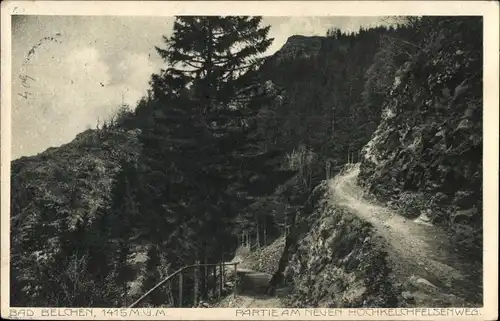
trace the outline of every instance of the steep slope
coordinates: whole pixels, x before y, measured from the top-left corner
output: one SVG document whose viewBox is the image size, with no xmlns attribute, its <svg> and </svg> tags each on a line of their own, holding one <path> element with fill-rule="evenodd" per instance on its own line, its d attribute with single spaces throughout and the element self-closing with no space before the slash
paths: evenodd
<svg viewBox="0 0 500 321">
<path fill-rule="evenodd" d="M 435 21 L 424 21 L 432 27 L 427 38 L 417 46 L 423 48 L 396 73 L 392 91 L 384 102 L 382 119 L 370 142 L 364 147 L 359 176 L 360 183 L 382 200 L 388 201 L 404 215 L 414 218 L 422 215 L 429 218 L 430 223 L 444 225 L 452 232 L 456 247 L 463 253 L 479 262 L 481 258 L 482 232 L 482 39 L 482 21 L 478 17 L 443 19 Z"/>
<path fill-rule="evenodd" d="M 359 172 L 359 164 L 353 166 L 343 175 L 337 177 L 328 183 L 332 192 L 332 201 L 348 209 L 352 213 L 373 225 L 377 234 L 382 236 L 387 241 L 389 257 L 394 274 L 400 282 L 404 283 L 410 280 L 413 275 L 418 275 L 432 282 L 436 289 L 441 289 L 458 297 L 465 298 L 472 302 L 479 302 L 482 294 L 482 270 L 480 264 L 472 264 L 457 255 L 457 249 L 442 228 L 435 226 L 418 218 L 414 220 L 408 219 L 398 213 L 372 201 L 365 199 L 363 189 L 355 183 Z"/>
<path fill-rule="evenodd" d="M 288 283 L 292 285 L 292 291 L 287 306 L 298 307 L 393 307 L 402 306 L 400 292 L 387 260 L 387 254 L 384 241 L 374 235 L 373 228 L 369 223 L 352 214 L 348 211 L 332 202 L 331 191 L 325 182 L 315 189 L 312 213 L 304 210 L 300 213 L 291 236 L 295 241 L 290 247 L 290 258 L 285 274 Z"/>
<path fill-rule="evenodd" d="M 309 206 L 299 208 L 296 221 L 282 256 L 287 261 L 285 275 L 294 288 L 289 302 L 291 306 L 371 307 L 424 306 L 479 306 L 482 301 L 482 267 L 481 263 L 482 217 L 482 118 L 482 85 L 481 80 L 482 58 L 482 20 L 476 17 L 440 18 L 425 17 L 414 24 L 410 31 L 418 30 L 418 36 L 399 39 L 388 37 L 394 53 L 406 61 L 393 76 L 393 85 L 384 81 L 386 93 L 378 95 L 383 107 L 381 121 L 362 153 L 361 164 L 342 173 L 327 187 L 320 184 L 310 198 Z M 394 64 L 383 60 L 384 55 L 377 55 L 375 63 L 383 66 L 391 64 L 382 77 L 389 79 Z M 381 80 L 375 70 L 367 70 L 367 82 Z M 336 141 L 345 148 L 342 138 Z M 337 149 L 344 156 L 347 150 Z M 353 136 L 358 132 L 351 126 Z"/>
<path fill-rule="evenodd" d="M 457 255 L 449 238 L 438 227 L 407 219 L 373 200 L 366 198 L 362 189 L 356 182 L 359 171 L 359 164 L 348 167 L 333 179 L 320 185 L 315 192 L 318 199 L 312 213 L 302 212 L 293 232 L 296 243 L 290 247 L 290 258 L 285 274 L 291 292 L 286 306 L 301 307 L 426 307 L 430 306 L 449 307 L 478 306 L 482 305 L 481 266 L 467 261 Z"/>
<path fill-rule="evenodd" d="M 291 234 L 254 253 L 244 272 L 260 286 L 292 286 L 287 302 L 268 297 L 240 295 L 241 302 L 221 302 L 221 306 L 237 306 L 358 307 L 442 306 L 478 305 L 481 300 L 480 248 L 481 242 L 481 131 L 481 22 L 476 18 L 424 19 L 420 28 L 361 30 L 359 34 L 330 33 L 329 37 L 293 37 L 259 72 L 272 94 L 246 115 L 233 110 L 213 117 L 229 120 L 215 129 L 223 133 L 207 134 L 207 124 L 193 101 L 183 96 L 158 99 L 151 94 L 139 103 L 128 128 L 140 127 L 142 131 L 113 129 L 103 132 L 87 131 L 65 146 L 47 151 L 35 157 L 18 159 L 12 163 L 12 304 L 28 306 L 122 306 L 157 283 L 173 269 L 201 260 L 217 262 L 235 253 L 237 237 L 246 231 L 252 242 L 262 244 L 264 232 L 268 240 L 279 236 L 280 228 L 292 226 Z M 164 306 L 176 289 L 164 290 L 149 298 L 149 306 Z M 344 163 L 360 159 L 358 152 L 368 141 L 360 165 L 338 173 Z M 412 56 L 397 73 L 392 90 L 387 80 L 408 56 Z M 424 32 L 412 43 L 398 38 L 408 34 Z M 365 198 L 366 190 L 374 194 L 379 200 Z M 450 229 L 455 238 L 447 238 Z"/>
<path fill-rule="evenodd" d="M 66 257 L 68 242 L 79 233 L 94 233 L 92 228 L 100 218 L 100 211 L 110 205 L 116 180 L 125 162 L 135 163 L 140 155 L 140 145 L 138 139 L 139 131 L 110 130 L 102 131 L 89 130 L 80 134 L 71 142 L 58 148 L 50 148 L 44 152 L 32 157 L 23 157 L 12 162 L 11 173 L 11 284 L 11 304 L 15 306 L 70 304 L 74 297 L 67 300 L 63 298 L 66 288 L 71 282 L 70 278 L 86 269 L 79 265 L 72 274 L 70 267 L 71 256 Z M 79 284 L 82 296 L 89 295 L 88 291 L 95 291 L 96 284 Z M 82 261 L 82 257 L 75 252 L 75 260 L 71 261 L 76 265 L 90 263 Z M 61 279 L 68 276 L 68 280 Z M 98 295 L 93 298 L 99 300 Z"/>
<path fill-rule="evenodd" d="M 281 104 L 267 108 L 260 125 L 261 130 L 266 133 L 268 145 L 284 148 L 286 152 L 291 153 L 302 146 L 316 154 L 321 167 L 324 168 L 324 163 L 328 158 L 340 164 L 352 156 L 356 156 L 363 145 L 367 143 L 380 118 L 380 106 L 366 106 L 362 101 L 366 73 L 372 63 L 380 42 L 380 37 L 385 34 L 394 34 L 396 31 L 383 28 L 367 29 L 355 34 L 337 34 L 326 37 L 291 36 L 281 50 L 267 60 L 260 71 L 260 76 L 265 80 L 270 80 L 284 91 Z"/>
<path fill-rule="evenodd" d="M 271 275 L 277 270 L 279 263 L 279 259 L 284 248 L 285 244 L 285 237 L 281 236 L 269 245 L 255 250 L 251 253 L 243 260 L 242 267 L 247 267 L 253 270 L 257 271 L 261 271 L 267 273 Z"/>
</svg>

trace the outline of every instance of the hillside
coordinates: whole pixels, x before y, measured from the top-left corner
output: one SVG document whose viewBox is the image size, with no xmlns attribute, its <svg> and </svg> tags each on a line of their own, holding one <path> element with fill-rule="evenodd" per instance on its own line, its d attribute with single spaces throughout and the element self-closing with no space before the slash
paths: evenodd
<svg viewBox="0 0 500 321">
<path fill-rule="evenodd" d="M 18 306 L 127 306 L 175 270 L 204 262 L 211 267 L 183 276 L 184 293 L 175 282 L 167 284 L 141 302 L 142 306 L 185 306 L 209 297 L 208 285 L 220 285 L 219 296 L 235 283 L 215 279 L 219 264 L 242 257 L 241 274 L 247 278 L 247 287 L 258 284 L 258 298 L 246 291 L 240 303 L 247 306 L 257 303 L 298 307 L 375 307 L 480 306 L 482 301 L 482 72 L 482 21 L 475 17 L 429 17 L 410 19 L 398 26 L 361 29 L 355 34 L 332 29 L 323 37 L 292 36 L 276 54 L 247 67 L 242 59 L 229 59 L 223 49 L 233 40 L 255 45 L 242 52 L 251 56 L 269 47 L 268 27 L 259 28 L 260 18 L 238 17 L 182 17 L 174 26 L 173 46 L 155 47 L 169 67 L 151 76 L 151 88 L 132 110 L 124 110 L 102 128 L 83 132 L 66 145 L 12 162 L 11 231 L 12 235 L 11 304 Z M 203 44 L 212 51 L 207 63 L 179 52 L 188 52 L 203 58 L 204 53 L 196 39 L 213 36 L 212 30 L 227 35 Z M 184 71 L 177 65 L 187 62 L 199 67 L 199 74 Z M 215 305 L 228 307 L 237 304 L 227 297 Z M 272 295 L 287 293 L 277 300 Z"/>
<path fill-rule="evenodd" d="M 478 266 L 458 257 L 449 238 L 438 228 L 405 219 L 398 213 L 391 211 L 372 200 L 364 198 L 362 188 L 356 185 L 356 177 L 359 170 L 357 165 L 347 169 L 329 182 L 329 186 L 320 186 L 317 191 L 319 199 L 314 211 L 311 215 L 300 218 L 296 237 L 298 241 L 296 247 L 291 249 L 292 255 L 284 276 L 294 285 L 289 304 L 297 307 L 388 307 L 443 306 L 477 306 L 481 301 L 482 290 Z"/>
<path fill-rule="evenodd" d="M 403 215 L 413 218 L 421 215 L 427 217 L 430 223 L 447 226 L 452 234 L 456 246 L 462 254 L 481 260 L 482 236 L 482 56 L 481 22 L 476 19 L 471 19 L 441 21 L 428 39 L 421 44 L 423 50 L 396 72 L 395 82 L 390 94 L 384 102 L 382 120 L 363 152 L 360 174 L 360 181 L 368 190 L 393 206 L 402 210 Z"/>
<path fill-rule="evenodd" d="M 78 135 L 72 142 L 57 148 L 51 148 L 33 157 L 23 157 L 12 162 L 11 189 L 11 255 L 12 259 L 11 280 L 12 287 L 11 298 L 12 305 L 19 306 L 70 304 L 83 304 L 91 295 L 97 303 L 103 293 L 95 293 L 96 284 L 79 284 L 78 297 L 71 298 L 75 302 L 68 302 L 64 297 L 75 282 L 73 278 L 82 277 L 89 263 L 84 256 L 84 244 L 80 244 L 79 249 L 71 249 L 72 235 L 82 235 L 75 242 L 87 240 L 89 235 L 98 232 L 98 225 L 102 218 L 102 211 L 113 204 L 113 190 L 117 184 L 122 184 L 118 178 L 125 164 L 136 164 L 141 151 L 137 130 L 99 130 L 88 130 Z M 113 242 L 113 239 L 106 239 L 107 235 L 101 235 L 101 239 L 93 238 L 95 242 Z M 78 264 L 73 272 L 68 269 L 70 263 Z M 59 293 L 55 292 L 55 288 L 61 289 Z"/>
<path fill-rule="evenodd" d="M 481 176 L 481 125 L 481 57 L 480 20 L 472 18 L 456 19 L 440 19 L 424 18 L 419 23 L 421 35 L 410 40 L 414 43 L 401 42 L 405 50 L 412 50 L 411 60 L 402 60 L 390 78 L 383 78 L 380 71 L 388 61 L 380 60 L 384 47 L 375 56 L 372 65 L 366 70 L 365 91 L 374 76 L 385 79 L 386 94 L 371 99 L 380 99 L 382 109 L 380 122 L 370 140 L 356 142 L 365 145 L 359 157 L 347 155 L 345 160 L 338 159 L 341 154 L 332 155 L 340 163 L 361 161 L 354 168 L 340 174 L 330 183 L 330 190 L 320 184 L 317 192 L 311 194 L 306 205 L 299 208 L 295 218 L 296 222 L 281 258 L 283 262 L 275 275 L 278 284 L 294 284 L 290 302 L 294 306 L 333 307 L 388 306 L 477 306 L 482 301 L 481 244 L 482 237 Z M 321 190 L 326 191 L 327 196 L 321 196 Z M 360 123 L 371 120 L 364 118 Z"/>
</svg>

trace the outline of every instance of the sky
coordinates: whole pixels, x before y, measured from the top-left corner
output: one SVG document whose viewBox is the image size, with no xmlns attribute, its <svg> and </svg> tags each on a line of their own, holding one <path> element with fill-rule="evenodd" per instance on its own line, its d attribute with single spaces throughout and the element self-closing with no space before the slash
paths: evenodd
<svg viewBox="0 0 500 321">
<path fill-rule="evenodd" d="M 153 47 L 162 45 L 162 36 L 168 37 L 171 33 L 174 19 L 169 17 L 83 16 L 34 16 L 12 16 L 12 159 L 37 154 L 50 147 L 56 147 L 71 141 L 79 133 L 96 125 L 112 116 L 122 103 L 132 106 L 146 93 L 151 74 L 166 66 Z M 271 26 L 270 37 L 276 39 L 266 54 L 271 54 L 280 49 L 291 35 L 325 35 L 328 29 L 335 27 L 347 31 L 357 31 L 360 27 L 381 24 L 383 17 L 263 17 L 263 24 Z"/>
</svg>

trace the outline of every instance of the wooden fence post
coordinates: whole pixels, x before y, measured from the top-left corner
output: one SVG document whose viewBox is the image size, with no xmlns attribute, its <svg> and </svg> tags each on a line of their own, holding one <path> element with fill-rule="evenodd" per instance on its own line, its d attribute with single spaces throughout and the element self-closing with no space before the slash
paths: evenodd
<svg viewBox="0 0 500 321">
<path fill-rule="evenodd" d="M 204 284 L 203 294 L 203 298 L 205 301 L 208 297 L 208 274 L 207 257 L 207 253 L 205 248 L 204 262 L 205 264 L 204 269 L 204 273 L 203 277 L 204 279 L 203 286 Z"/>
<path fill-rule="evenodd" d="M 173 307 L 174 306 L 174 302 L 172 290 L 172 286 L 170 281 L 167 282 L 166 290 L 168 299 L 168 303 L 169 307 Z"/>
<path fill-rule="evenodd" d="M 179 307 L 182 307 L 183 303 L 183 276 L 182 272 L 183 271 L 179 272 Z"/>
<path fill-rule="evenodd" d="M 234 265 L 234 284 L 233 297 L 236 297 L 237 291 L 238 276 L 237 267 L 238 263 L 237 261 Z"/>
<path fill-rule="evenodd" d="M 194 294 L 193 301 L 194 307 L 197 307 L 198 303 L 198 293 L 199 271 L 199 261 L 197 260 L 195 264 L 196 264 L 194 268 Z"/>
<path fill-rule="evenodd" d="M 224 285 L 225 279 L 225 265 L 224 254 L 225 253 L 221 252 L 221 258 L 222 268 L 221 277 L 222 281 L 222 285 Z"/>
<path fill-rule="evenodd" d="M 220 262 L 219 273 L 219 290 L 218 297 L 220 298 L 222 296 L 223 288 L 223 262 Z"/>
<path fill-rule="evenodd" d="M 214 284 L 213 282 L 212 294 L 214 298 L 216 296 L 217 288 L 217 275 L 216 273 L 217 267 L 215 264 L 213 267 L 213 278 Z"/>
</svg>

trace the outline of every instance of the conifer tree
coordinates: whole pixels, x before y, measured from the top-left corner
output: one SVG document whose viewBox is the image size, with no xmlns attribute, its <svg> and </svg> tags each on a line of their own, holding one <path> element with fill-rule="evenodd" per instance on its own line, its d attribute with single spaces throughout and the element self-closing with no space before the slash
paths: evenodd
<svg viewBox="0 0 500 321">
<path fill-rule="evenodd" d="M 147 235 L 154 243 L 160 246 L 162 257 L 166 256 L 174 267 L 190 264 L 197 254 L 216 261 L 221 256 L 220 249 L 231 250 L 227 245 L 234 227 L 235 218 L 242 206 L 249 202 L 248 194 L 255 194 L 257 187 L 251 191 L 247 187 L 251 177 L 257 174 L 260 186 L 266 185 L 262 178 L 267 179 L 271 166 L 260 164 L 267 158 L 266 149 L 261 148 L 263 137 L 257 131 L 257 115 L 262 106 L 273 100 L 266 92 L 256 72 L 263 60 L 262 56 L 273 40 L 266 38 L 270 27 L 260 27 L 261 17 L 177 17 L 173 35 L 165 39 L 166 49 L 156 48 L 170 67 L 151 78 L 151 95 L 143 100 L 138 109 L 138 114 L 146 114 L 148 109 L 154 110 L 151 122 L 145 120 L 141 138 L 144 148 L 141 163 L 146 165 L 141 172 L 141 218 L 146 226 L 158 229 Z"/>
<path fill-rule="evenodd" d="M 261 55 L 267 50 L 273 40 L 268 38 L 270 26 L 260 27 L 262 18 L 257 16 L 253 17 L 231 16 L 226 17 L 206 16 L 182 16 L 175 19 L 173 30 L 173 35 L 169 38 L 164 37 L 167 48 L 156 48 L 161 57 L 167 61 L 171 67 L 164 72 L 164 79 L 169 79 L 172 84 L 174 79 L 179 83 L 191 88 L 196 100 L 201 101 L 206 113 L 221 103 L 226 104 L 241 97 L 249 85 L 249 78 L 262 61 Z"/>
</svg>

